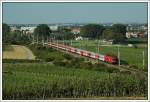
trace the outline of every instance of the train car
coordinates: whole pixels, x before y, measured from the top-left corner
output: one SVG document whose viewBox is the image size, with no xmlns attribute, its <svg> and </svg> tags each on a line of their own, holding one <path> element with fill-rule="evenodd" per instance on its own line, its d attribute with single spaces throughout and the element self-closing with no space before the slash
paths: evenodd
<svg viewBox="0 0 150 102">
<path fill-rule="evenodd" d="M 79 49 L 69 46 L 68 46 L 61 44 L 51 43 L 47 43 L 49 46 L 61 49 L 74 53 L 78 54 L 79 55 L 91 58 L 101 60 L 99 61 L 103 61 L 111 64 L 117 64 L 118 62 L 118 58 L 116 56 L 112 56 L 108 54 L 105 55 L 99 54 L 92 52 L 84 50 Z"/>
<path fill-rule="evenodd" d="M 95 53 L 91 52 L 90 54 L 90 58 L 96 59 L 95 58 Z"/>
<path fill-rule="evenodd" d="M 91 52 L 87 52 L 87 57 L 90 57 L 91 56 Z"/>
<path fill-rule="evenodd" d="M 115 56 L 111 56 L 106 54 L 105 56 L 104 54 L 104 61 L 111 64 L 117 64 L 118 62 L 118 58 Z"/>
<path fill-rule="evenodd" d="M 99 59 L 99 54 L 95 54 L 95 59 Z"/>
<path fill-rule="evenodd" d="M 80 55 L 83 56 L 84 55 L 84 51 L 82 50 L 80 50 Z"/>
<path fill-rule="evenodd" d="M 76 48 L 71 47 L 71 52 L 74 53 L 77 51 Z"/>
<path fill-rule="evenodd" d="M 76 52 L 74 52 L 80 55 L 80 51 L 82 51 L 80 49 L 76 49 Z"/>
<path fill-rule="evenodd" d="M 100 54 L 99 54 L 98 58 L 100 61 L 104 61 L 105 59 L 104 60 L 104 55 Z"/>
<path fill-rule="evenodd" d="M 88 52 L 84 50 L 83 51 L 83 56 L 87 56 Z"/>
</svg>

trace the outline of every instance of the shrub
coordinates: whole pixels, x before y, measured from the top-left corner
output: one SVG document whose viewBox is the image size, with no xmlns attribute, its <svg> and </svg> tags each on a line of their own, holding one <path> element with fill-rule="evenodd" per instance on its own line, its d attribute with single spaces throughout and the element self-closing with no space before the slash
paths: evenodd
<svg viewBox="0 0 150 102">
<path fill-rule="evenodd" d="M 54 65 L 59 66 L 66 66 L 66 63 L 62 61 L 56 60 L 53 62 Z"/>
<path fill-rule="evenodd" d="M 50 62 L 55 60 L 55 58 L 53 57 L 49 57 L 45 59 L 46 62 Z"/>
<path fill-rule="evenodd" d="M 74 57 L 68 54 L 64 54 L 63 57 L 67 59 L 68 60 L 74 59 L 72 58 Z"/>
</svg>

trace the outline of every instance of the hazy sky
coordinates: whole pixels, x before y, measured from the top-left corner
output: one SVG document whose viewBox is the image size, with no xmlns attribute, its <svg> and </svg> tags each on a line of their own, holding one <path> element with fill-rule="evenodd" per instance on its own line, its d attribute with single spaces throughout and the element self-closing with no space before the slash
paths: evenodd
<svg viewBox="0 0 150 102">
<path fill-rule="evenodd" d="M 143 23 L 147 22 L 147 3 L 3 3 L 3 22 L 10 24 L 27 24 L 52 23 L 109 23 L 107 22 L 116 23 L 128 23 L 132 22 Z"/>
</svg>

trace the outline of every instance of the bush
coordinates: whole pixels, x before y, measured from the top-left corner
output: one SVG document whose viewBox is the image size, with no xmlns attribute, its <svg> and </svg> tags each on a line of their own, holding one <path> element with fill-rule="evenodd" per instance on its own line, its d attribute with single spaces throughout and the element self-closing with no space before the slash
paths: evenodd
<svg viewBox="0 0 150 102">
<path fill-rule="evenodd" d="M 50 62 L 55 60 L 55 58 L 53 57 L 49 57 L 45 59 L 46 62 Z"/>
<path fill-rule="evenodd" d="M 80 66 L 78 67 L 82 68 L 87 69 L 92 69 L 93 67 L 92 63 L 90 62 L 80 62 Z"/>
<path fill-rule="evenodd" d="M 56 60 L 53 62 L 54 65 L 59 66 L 66 66 L 66 63 L 62 61 Z"/>
<path fill-rule="evenodd" d="M 72 58 L 74 57 L 68 54 L 64 54 L 63 57 L 67 59 L 68 60 L 74 59 Z"/>
</svg>

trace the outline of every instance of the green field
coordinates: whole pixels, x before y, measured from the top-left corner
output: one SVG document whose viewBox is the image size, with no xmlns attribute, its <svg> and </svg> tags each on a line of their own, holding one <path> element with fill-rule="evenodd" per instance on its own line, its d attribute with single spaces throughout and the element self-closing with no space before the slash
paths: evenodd
<svg viewBox="0 0 150 102">
<path fill-rule="evenodd" d="M 94 99 L 94 97 L 98 97 L 95 99 L 102 97 L 114 97 L 145 97 L 146 100 L 147 94 L 147 79 L 143 78 L 139 76 L 135 76 L 130 74 L 120 73 L 110 73 L 106 72 L 82 69 L 71 68 L 67 68 L 53 65 L 51 64 L 37 63 L 3 63 L 3 99 L 50 99 L 57 98 L 55 99 L 64 98 L 85 98 Z"/>
<path fill-rule="evenodd" d="M 133 47 L 129 47 L 126 45 L 120 45 L 119 49 L 120 53 L 121 64 L 128 64 L 130 66 L 134 66 L 132 67 L 137 68 L 141 70 L 147 70 L 148 64 L 148 55 L 147 51 L 148 53 L 148 48 L 146 43 L 137 43 L 139 44 L 134 44 L 134 46 Z M 85 40 L 81 41 L 72 41 L 72 46 L 82 49 L 98 53 L 103 54 L 107 54 L 116 55 L 117 57 L 118 53 L 118 45 L 106 45 L 106 46 L 99 43 L 99 53 L 98 50 L 98 42 L 94 40 L 90 40 L 86 41 Z M 71 45 L 71 41 L 66 41 L 66 44 Z M 144 52 L 144 68 L 143 65 L 143 50 Z"/>
<path fill-rule="evenodd" d="M 148 86 L 147 85 L 148 81 L 146 76 L 136 75 L 132 74 L 129 72 L 121 72 L 117 69 L 111 68 L 112 67 L 107 67 L 102 63 L 97 63 L 93 64 L 89 62 L 82 58 L 76 58 L 70 55 L 63 53 L 51 48 L 43 47 L 40 45 L 27 45 L 27 47 L 31 49 L 36 57 L 36 60 L 27 60 L 14 59 L 16 60 L 8 59 L 3 60 L 3 68 L 2 81 L 3 81 L 2 85 L 3 99 L 41 99 L 66 99 L 64 98 L 73 99 L 129 99 L 147 99 Z"/>
</svg>

